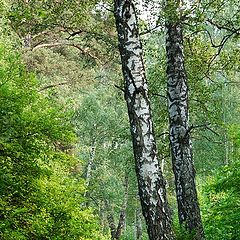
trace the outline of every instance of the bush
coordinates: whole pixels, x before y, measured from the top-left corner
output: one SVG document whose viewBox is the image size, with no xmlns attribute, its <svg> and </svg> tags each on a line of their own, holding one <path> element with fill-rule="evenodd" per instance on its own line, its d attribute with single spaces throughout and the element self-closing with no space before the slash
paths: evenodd
<svg viewBox="0 0 240 240">
<path fill-rule="evenodd" d="M 240 178 L 240 160 L 228 166 L 225 166 L 218 170 L 215 177 L 209 178 L 208 183 L 205 189 L 204 195 L 204 199 L 205 203 L 203 207 L 203 215 L 205 223 L 205 230 L 207 239 L 222 240 L 230 240 L 239 239 L 240 233 L 240 184 L 239 186 Z"/>
<path fill-rule="evenodd" d="M 100 239 L 97 222 L 91 210 L 84 207 L 83 194 L 85 190 L 83 180 L 74 178 L 70 172 L 71 167 L 79 163 L 76 158 L 67 154 L 67 149 L 74 144 L 75 136 L 67 113 L 63 111 L 61 106 L 39 93 L 37 81 L 35 76 L 27 72 L 19 56 L 10 49 L 0 42 L 0 126 L 1 130 L 0 141 L 0 196 L 0 240 L 51 239 L 80 239 L 84 240 L 91 239 Z"/>
</svg>

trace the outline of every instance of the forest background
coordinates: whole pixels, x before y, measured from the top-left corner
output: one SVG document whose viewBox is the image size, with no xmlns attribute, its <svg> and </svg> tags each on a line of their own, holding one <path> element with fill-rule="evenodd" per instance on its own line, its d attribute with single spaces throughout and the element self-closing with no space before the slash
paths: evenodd
<svg viewBox="0 0 240 240">
<path fill-rule="evenodd" d="M 123 91 L 123 84 L 112 1 L 76 1 L 70 0 L 22 1 L 0 0 L 0 112 L 0 159 L 1 163 L 0 174 L 0 239 L 6 240 L 45 239 L 148 239 L 145 223 L 141 212 L 128 118 Z M 206 239 L 240 239 L 239 156 L 240 133 L 239 84 L 239 2 L 233 0 L 219 1 L 200 1 L 190 7 L 183 1 L 182 9 L 187 17 L 183 19 L 184 35 L 185 64 L 188 78 L 190 119 L 198 194 Z M 174 222 L 174 229 L 177 239 L 192 239 L 178 224 L 174 180 L 170 152 L 168 131 L 169 127 L 166 90 L 167 86 L 165 38 L 165 24 L 166 16 L 161 1 L 155 9 L 151 1 L 144 4 L 139 9 L 139 27 L 144 53 L 144 57 L 161 169 L 166 180 L 168 199 Z"/>
</svg>

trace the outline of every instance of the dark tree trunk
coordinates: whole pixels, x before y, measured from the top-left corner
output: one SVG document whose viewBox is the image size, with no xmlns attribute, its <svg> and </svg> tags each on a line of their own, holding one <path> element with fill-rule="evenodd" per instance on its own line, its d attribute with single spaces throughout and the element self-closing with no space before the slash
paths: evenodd
<svg viewBox="0 0 240 240">
<path fill-rule="evenodd" d="M 107 217 L 110 230 L 111 234 L 111 240 L 119 240 L 122 234 L 123 229 L 125 225 L 126 219 L 126 213 L 128 197 L 128 176 L 126 173 L 124 183 L 125 192 L 124 190 L 124 197 L 122 207 L 120 213 L 117 227 L 116 227 L 114 218 L 111 207 L 109 205 L 107 200 L 105 200 L 105 205 L 108 212 L 108 216 Z"/>
<path fill-rule="evenodd" d="M 141 209 L 139 208 L 137 208 L 135 212 L 135 239 L 137 240 L 141 240 L 142 238 L 142 231 L 141 216 Z"/>
<path fill-rule="evenodd" d="M 107 219 L 110 230 L 111 236 L 111 240 L 114 240 L 115 239 L 116 231 L 116 227 L 114 218 L 112 210 L 112 208 L 111 208 L 107 199 L 104 200 L 105 207 L 107 211 Z"/>
<path fill-rule="evenodd" d="M 116 232 L 116 228 L 113 215 L 112 213 L 109 213 L 107 217 L 108 221 L 111 234 L 111 240 L 114 240 L 115 238 Z"/>
<path fill-rule="evenodd" d="M 118 34 L 119 48 L 122 64 L 122 68 L 125 84 L 125 97 L 127 104 L 132 138 L 139 192 L 143 213 L 146 221 L 149 238 L 151 240 L 163 240 L 174 239 L 171 224 L 171 220 L 166 195 L 165 184 L 158 161 L 157 156 L 156 143 L 153 130 L 153 126 L 149 100 L 148 95 L 148 89 L 142 57 L 142 47 L 139 39 L 139 35 L 136 14 L 133 2 L 130 0 L 115 0 L 115 13 L 116 25 Z"/>
<path fill-rule="evenodd" d="M 168 96 L 170 131 L 170 137 L 171 151 L 174 175 L 175 175 L 175 183 L 178 207 L 178 213 L 180 225 L 184 226 L 190 233 L 194 235 L 193 239 L 203 239 L 203 230 L 199 207 L 195 182 L 195 173 L 193 161 L 192 146 L 190 135 L 188 107 L 188 93 L 187 78 L 184 64 L 183 41 L 182 29 L 181 24 L 173 22 L 175 23 L 167 23 L 167 31 L 166 48 L 167 54 Z"/>
<path fill-rule="evenodd" d="M 120 213 L 119 219 L 118 226 L 116 230 L 115 237 L 116 240 L 119 240 L 121 236 L 122 232 L 123 231 L 126 220 L 127 200 L 128 202 L 128 176 L 126 173 L 125 177 L 124 186 L 125 187 L 124 198 L 122 206 Z"/>
</svg>

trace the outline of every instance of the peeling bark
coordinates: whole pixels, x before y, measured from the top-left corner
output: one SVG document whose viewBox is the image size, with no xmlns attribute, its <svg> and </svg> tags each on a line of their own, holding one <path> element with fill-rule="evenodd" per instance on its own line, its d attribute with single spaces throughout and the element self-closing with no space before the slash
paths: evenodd
<svg viewBox="0 0 240 240">
<path fill-rule="evenodd" d="M 169 23 L 167 23 L 167 30 L 166 49 L 167 55 L 168 95 L 169 122 L 170 124 L 170 137 L 171 151 L 174 175 L 175 175 L 175 183 L 178 206 L 178 212 L 180 225 L 184 226 L 190 233 L 194 235 L 194 239 L 203 239 L 203 229 L 197 195 L 195 180 L 195 171 L 193 162 L 192 145 L 189 126 L 188 91 L 186 71 L 184 64 L 183 41 L 182 28 L 180 23 Z"/>
<path fill-rule="evenodd" d="M 139 34 L 135 9 L 133 2 L 130 0 L 115 0 L 115 16 L 118 35 L 119 47 L 121 58 L 122 68 L 125 84 L 125 99 L 127 103 L 133 146 L 138 184 L 139 194 L 141 202 L 143 214 L 146 221 L 149 238 L 151 240 L 163 240 L 174 239 L 171 224 L 171 220 L 166 197 L 165 182 L 163 178 L 157 157 L 156 143 L 154 133 L 149 99 L 148 96 L 148 90 L 142 56 L 142 47 L 139 38 Z"/>
</svg>

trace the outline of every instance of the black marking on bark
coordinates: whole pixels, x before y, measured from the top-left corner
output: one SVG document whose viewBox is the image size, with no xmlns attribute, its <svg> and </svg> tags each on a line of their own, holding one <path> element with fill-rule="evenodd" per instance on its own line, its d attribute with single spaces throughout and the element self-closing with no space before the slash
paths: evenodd
<svg viewBox="0 0 240 240">
<path fill-rule="evenodd" d="M 183 43 L 183 38 L 181 25 L 168 23 L 167 26 L 167 36 L 166 40 L 167 42 L 166 46 L 167 56 L 168 93 L 167 92 L 169 111 L 170 133 L 170 138 L 172 157 L 173 167 L 175 178 L 175 185 L 177 196 L 179 219 L 180 224 L 185 226 L 189 232 L 196 231 L 195 239 L 203 239 L 203 231 L 199 207 L 198 205 L 196 188 L 195 183 L 195 170 L 193 165 L 192 148 L 190 135 L 191 127 L 188 126 L 188 93 L 187 78 L 184 64 Z"/>
</svg>

